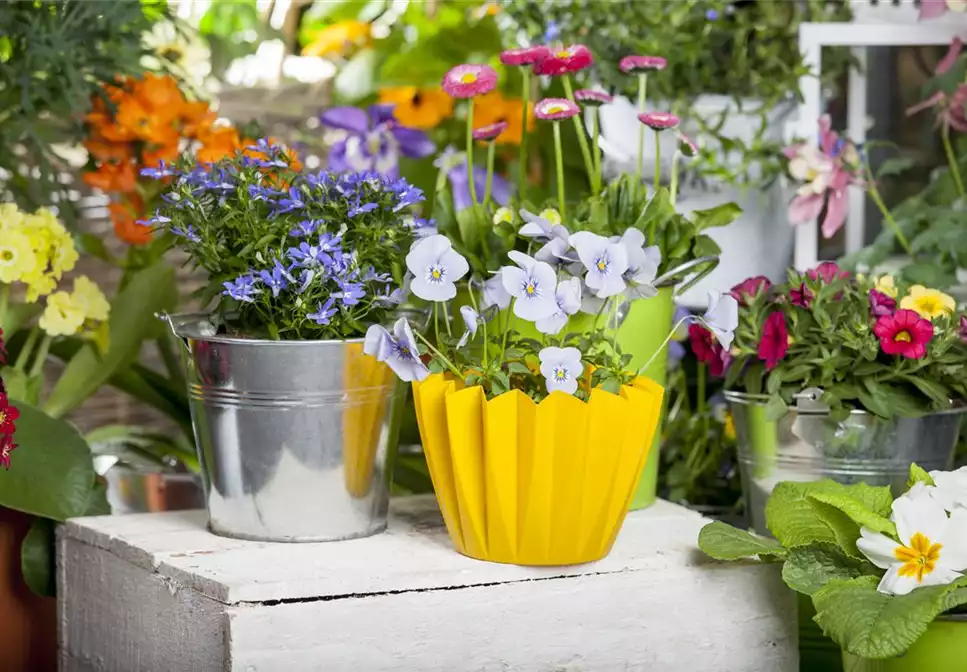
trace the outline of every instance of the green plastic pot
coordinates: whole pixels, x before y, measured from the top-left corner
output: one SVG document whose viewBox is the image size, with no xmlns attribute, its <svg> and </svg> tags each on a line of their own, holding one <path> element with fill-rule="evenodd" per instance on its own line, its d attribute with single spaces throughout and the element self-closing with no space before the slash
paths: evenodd
<svg viewBox="0 0 967 672">
<path fill-rule="evenodd" d="M 860 658 L 846 652 L 842 652 L 843 672 L 967 672 L 967 616 L 952 616 L 935 620 L 907 652 L 900 656 L 887 659 L 873 660 Z"/>
</svg>

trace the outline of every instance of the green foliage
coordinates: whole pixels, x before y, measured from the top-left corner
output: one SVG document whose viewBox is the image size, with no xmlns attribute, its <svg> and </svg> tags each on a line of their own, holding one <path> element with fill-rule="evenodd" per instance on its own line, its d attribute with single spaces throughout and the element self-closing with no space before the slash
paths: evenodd
<svg viewBox="0 0 967 672">
<path fill-rule="evenodd" d="M 721 560 L 734 560 L 756 556 L 764 559 L 769 558 L 781 559 L 786 557 L 786 549 L 776 541 L 755 535 L 719 521 L 715 521 L 706 525 L 701 531 L 698 540 L 699 547 L 710 557 Z"/>
<path fill-rule="evenodd" d="M 789 587 L 805 595 L 812 595 L 834 580 L 846 580 L 862 576 L 878 575 L 879 570 L 868 561 L 848 555 L 837 545 L 825 542 L 816 542 L 809 545 L 792 547 L 786 556 L 782 572 L 782 578 Z"/>
<path fill-rule="evenodd" d="M 917 416 L 950 407 L 950 401 L 967 399 L 967 346 L 958 336 L 959 314 L 946 314 L 933 319 L 934 335 L 926 345 L 926 355 L 918 360 L 884 353 L 874 328 L 879 318 L 871 315 L 869 293 L 873 286 L 872 280 L 852 278 L 840 271 L 839 277 L 823 279 L 819 273 L 801 274 L 790 270 L 789 281 L 749 298 L 741 308 L 732 351 L 735 360 L 727 373 L 725 386 L 753 394 L 767 393 L 772 397 L 771 404 L 779 414 L 795 395 L 810 387 L 823 390 L 821 401 L 837 416 L 856 408 L 884 418 Z M 767 319 L 774 313 L 782 313 L 788 333 L 788 350 L 771 371 L 760 365 L 759 349 Z M 789 297 L 803 288 L 812 296 L 807 307 L 794 304 Z M 907 285 L 898 286 L 900 301 L 907 290 Z"/>
<path fill-rule="evenodd" d="M 55 554 L 54 550 L 55 538 L 53 521 L 45 518 L 36 518 L 21 545 L 21 568 L 24 581 L 35 594 L 51 597 L 55 592 Z"/>
<path fill-rule="evenodd" d="M 0 3 L 0 171 L 11 174 L 4 186 L 22 207 L 31 208 L 59 203 L 62 217 L 70 221 L 73 214 L 60 178 L 66 160 L 55 151 L 56 144 L 75 145 L 83 136 L 83 117 L 90 110 L 92 97 L 99 94 L 101 85 L 113 81 L 120 75 L 134 75 L 142 70 L 138 62 L 146 52 L 142 45 L 142 34 L 167 13 L 159 3 L 136 0 L 114 0 L 110 2 L 90 2 L 86 0 L 62 0 L 58 2 L 21 1 Z M 27 164 L 39 172 L 29 178 L 22 170 Z"/>
<path fill-rule="evenodd" d="M 908 488 L 912 488 L 915 484 L 919 482 L 930 486 L 934 485 L 934 481 L 928 472 L 913 462 L 910 467 L 910 475 L 907 484 Z"/>
</svg>

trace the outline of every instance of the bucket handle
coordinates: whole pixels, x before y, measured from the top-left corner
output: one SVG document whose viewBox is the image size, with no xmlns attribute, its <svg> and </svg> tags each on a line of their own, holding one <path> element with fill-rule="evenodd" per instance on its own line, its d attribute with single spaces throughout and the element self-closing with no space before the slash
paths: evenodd
<svg viewBox="0 0 967 672">
<path fill-rule="evenodd" d="M 178 333 L 172 318 L 167 312 L 159 312 L 154 314 L 154 317 L 166 323 L 177 341 L 184 347 L 186 353 L 190 355 L 191 353 L 187 340 Z"/>
<path fill-rule="evenodd" d="M 691 272 L 701 269 L 691 280 L 677 289 L 676 295 L 680 295 L 714 270 L 719 263 L 719 256 L 704 256 L 686 262 L 666 272 L 657 278 L 652 284 L 656 287 L 674 286 L 675 282 Z"/>
</svg>

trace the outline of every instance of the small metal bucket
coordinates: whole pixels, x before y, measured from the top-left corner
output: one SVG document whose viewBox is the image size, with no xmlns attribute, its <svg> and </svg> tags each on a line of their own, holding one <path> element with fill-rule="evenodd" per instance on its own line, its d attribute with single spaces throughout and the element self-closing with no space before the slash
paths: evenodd
<svg viewBox="0 0 967 672">
<path fill-rule="evenodd" d="M 363 353 L 363 339 L 340 341 L 269 341 L 219 336 L 204 314 L 160 315 L 187 344 L 189 402 L 204 483 L 211 530 L 220 535 L 246 539 L 286 542 L 334 541 L 371 535 L 386 528 L 390 472 L 388 459 L 396 443 L 405 390 L 388 367 Z"/>
<path fill-rule="evenodd" d="M 765 505 L 774 487 L 781 481 L 809 482 L 827 478 L 843 484 L 862 482 L 878 486 L 891 486 L 897 495 L 905 489 L 911 463 L 915 462 L 928 471 L 948 469 L 952 463 L 963 415 L 967 408 L 961 407 L 920 417 L 885 420 L 862 411 L 853 411 L 844 421 L 836 422 L 825 412 L 790 408 L 787 414 L 777 421 L 766 419 L 766 397 L 730 392 L 725 392 L 734 421 L 738 440 L 738 457 L 747 513 L 756 532 L 768 535 L 765 518 Z"/>
</svg>

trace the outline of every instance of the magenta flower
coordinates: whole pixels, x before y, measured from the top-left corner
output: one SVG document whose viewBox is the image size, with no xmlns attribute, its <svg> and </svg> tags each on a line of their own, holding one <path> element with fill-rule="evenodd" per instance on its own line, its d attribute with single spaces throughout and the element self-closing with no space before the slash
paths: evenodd
<svg viewBox="0 0 967 672">
<path fill-rule="evenodd" d="M 539 75 L 558 76 L 578 72 L 591 66 L 593 62 L 593 56 L 586 46 L 578 44 L 569 47 L 552 50 L 546 58 L 534 64 L 534 72 Z"/>
<path fill-rule="evenodd" d="M 543 61 L 551 55 L 550 49 L 542 44 L 537 46 L 515 49 L 509 49 L 502 52 L 499 57 L 502 64 L 509 66 L 522 66 L 531 65 Z"/>
<path fill-rule="evenodd" d="M 654 112 L 650 113 L 643 113 L 638 115 L 639 121 L 656 132 L 675 128 L 679 125 L 680 119 L 674 114 L 663 112 Z"/>
<path fill-rule="evenodd" d="M 959 336 L 962 341 L 967 342 L 967 315 L 961 315 L 959 323 Z"/>
<path fill-rule="evenodd" d="M 807 275 L 812 281 L 820 280 L 825 284 L 831 283 L 838 279 L 850 278 L 850 273 L 840 268 L 835 262 L 822 262 L 817 266 L 807 271 Z"/>
<path fill-rule="evenodd" d="M 791 224 L 805 223 L 818 219 L 825 210 L 821 224 L 823 236 L 830 239 L 844 224 L 847 210 L 847 186 L 860 181 L 858 173 L 859 156 L 854 145 L 846 140 L 842 140 L 836 132 L 832 131 L 830 117 L 824 114 L 819 120 L 820 136 L 819 147 L 804 143 L 785 148 L 784 153 L 789 159 L 789 171 L 791 176 L 802 183 L 788 209 L 788 218 Z"/>
<path fill-rule="evenodd" d="M 965 115 L 965 104 L 967 104 L 967 84 L 962 83 L 949 95 L 944 91 L 938 91 L 930 97 L 906 110 L 906 114 L 910 116 L 927 109 L 936 109 L 936 126 L 952 127 L 959 132 L 967 132 L 967 115 Z M 956 62 L 963 48 L 963 42 L 958 38 L 954 38 L 945 57 L 938 62 L 934 74 L 939 77 L 947 72 Z"/>
<path fill-rule="evenodd" d="M 879 317 L 893 315 L 896 310 L 897 304 L 895 299 L 875 289 L 869 290 L 869 298 L 870 312 L 872 316 Z"/>
<path fill-rule="evenodd" d="M 681 133 L 678 133 L 678 150 L 682 155 L 690 158 L 698 156 L 699 152 L 699 148 L 695 142 L 688 137 Z"/>
<path fill-rule="evenodd" d="M 891 315 L 879 317 L 873 329 L 874 333 L 880 340 L 881 349 L 888 355 L 897 355 L 911 359 L 919 359 L 926 356 L 926 346 L 934 335 L 934 329 L 932 324 L 929 320 L 921 318 L 916 312 L 911 310 L 902 309 Z"/>
<path fill-rule="evenodd" d="M 664 57 L 656 56 L 646 56 L 632 55 L 622 58 L 619 63 L 619 67 L 622 72 L 627 73 L 654 71 L 664 70 L 667 65 L 667 61 Z"/>
<path fill-rule="evenodd" d="M 496 71 L 488 65 L 468 64 L 463 64 L 451 68 L 443 78 L 442 87 L 447 94 L 455 98 L 470 98 L 490 92 L 496 87 L 498 77 Z"/>
<path fill-rule="evenodd" d="M 586 105 L 597 106 L 608 104 L 613 102 L 613 97 L 604 92 L 590 89 L 579 89 L 574 94 L 576 100 Z"/>
<path fill-rule="evenodd" d="M 473 139 L 480 141 L 489 141 L 493 140 L 507 129 L 509 123 L 502 121 L 500 121 L 473 129 L 472 133 Z"/>
<path fill-rule="evenodd" d="M 538 102 L 534 108 L 534 113 L 537 118 L 544 120 L 559 120 L 574 117 L 580 113 L 580 108 L 574 103 L 566 99 L 556 98 L 547 98 Z"/>
<path fill-rule="evenodd" d="M 740 305 L 744 306 L 748 305 L 749 301 L 757 297 L 760 293 L 768 291 L 772 284 L 767 277 L 761 275 L 748 278 L 734 286 L 729 293 Z"/>
<path fill-rule="evenodd" d="M 788 332 L 784 313 L 780 311 L 771 314 L 765 321 L 761 339 L 757 349 L 758 358 L 766 363 L 766 369 L 770 370 L 776 367 L 779 361 L 785 357 L 789 347 Z"/>
<path fill-rule="evenodd" d="M 799 287 L 790 290 L 790 303 L 795 306 L 803 308 L 809 308 L 809 306 L 814 297 L 813 292 L 802 282 Z"/>
</svg>

